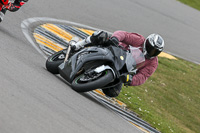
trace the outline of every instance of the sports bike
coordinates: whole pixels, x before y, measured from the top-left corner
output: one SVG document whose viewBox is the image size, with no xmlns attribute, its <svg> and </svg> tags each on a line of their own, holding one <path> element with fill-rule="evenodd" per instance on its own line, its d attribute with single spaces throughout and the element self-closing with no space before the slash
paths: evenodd
<svg viewBox="0 0 200 133">
<path fill-rule="evenodd" d="M 134 74 L 140 66 L 141 67 L 145 59 L 143 54 L 139 48 L 132 47 L 130 46 L 128 50 L 124 50 L 123 48 L 118 45 L 116 45 L 110 38 L 106 45 L 97 45 L 91 44 L 88 46 L 86 46 L 77 51 L 72 47 L 76 46 L 77 39 L 72 39 L 69 43 L 67 48 L 53 54 L 53 55 L 49 56 L 46 62 L 46 67 L 48 71 L 54 74 L 58 74 L 69 83 L 74 90 L 78 92 L 85 92 L 90 91 L 96 89 L 104 89 L 116 86 L 123 81 L 120 80 L 123 74 Z"/>
</svg>

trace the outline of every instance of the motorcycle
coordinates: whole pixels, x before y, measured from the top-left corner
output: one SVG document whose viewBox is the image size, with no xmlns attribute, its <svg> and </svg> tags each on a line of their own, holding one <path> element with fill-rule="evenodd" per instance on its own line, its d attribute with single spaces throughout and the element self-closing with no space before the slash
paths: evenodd
<svg viewBox="0 0 200 133">
<path fill-rule="evenodd" d="M 130 46 L 128 50 L 123 50 L 120 46 L 115 44 L 110 38 L 108 42 L 110 45 L 90 45 L 89 47 L 85 47 L 77 51 L 75 51 L 73 47 L 77 44 L 78 41 L 76 37 L 70 41 L 67 48 L 53 54 L 53 55 L 49 56 L 46 62 L 46 67 L 48 71 L 54 74 L 58 74 L 68 82 L 75 91 L 80 92 L 85 92 L 97 89 L 99 88 L 102 89 L 113 87 L 121 83 L 120 77 L 126 73 L 134 74 L 137 70 L 142 65 L 145 60 L 144 56 L 140 49 Z"/>
</svg>

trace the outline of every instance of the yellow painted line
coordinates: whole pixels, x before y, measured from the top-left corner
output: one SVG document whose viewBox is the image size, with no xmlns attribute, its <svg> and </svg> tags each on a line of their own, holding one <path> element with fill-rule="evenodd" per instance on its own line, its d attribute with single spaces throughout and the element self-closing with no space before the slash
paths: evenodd
<svg viewBox="0 0 200 133">
<path fill-rule="evenodd" d="M 105 94 L 101 91 L 97 89 L 95 90 L 94 91 L 101 95 L 105 96 Z"/>
<path fill-rule="evenodd" d="M 127 105 L 122 102 L 114 98 L 111 99 L 116 102 L 118 103 L 116 104 L 118 104 L 122 107 L 127 107 L 125 106 Z M 105 94 L 101 91 L 98 89 L 94 90 L 95 92 L 103 96 L 105 96 Z"/>
<path fill-rule="evenodd" d="M 33 35 L 36 40 L 36 42 L 42 45 L 44 45 L 49 48 L 57 52 L 64 49 L 65 47 L 60 45 L 59 47 L 59 44 L 56 44 L 52 41 L 36 33 L 33 34 Z"/>
<path fill-rule="evenodd" d="M 45 43 L 52 45 L 52 47 L 62 50 L 62 49 L 67 48 L 61 45 L 56 43 L 54 43 L 54 42 L 39 34 L 35 33 L 34 32 L 34 37 L 39 40 L 44 42 Z"/>
<path fill-rule="evenodd" d="M 142 131 L 146 133 L 150 133 L 150 132 L 135 124 L 131 122 L 130 123 L 138 128 Z"/>
<path fill-rule="evenodd" d="M 178 59 L 173 56 L 164 52 L 162 52 L 158 55 L 160 57 L 164 57 L 169 59 L 173 59 L 177 60 Z"/>
<path fill-rule="evenodd" d="M 91 30 L 80 28 L 74 27 L 77 29 L 89 35 L 91 35 L 95 32 L 92 30 Z"/>
<path fill-rule="evenodd" d="M 127 105 L 122 102 L 114 98 L 115 101 L 122 107 L 127 107 L 125 106 Z"/>
<path fill-rule="evenodd" d="M 42 42 L 44 41 L 38 40 L 36 38 L 37 43 L 40 43 L 38 44 L 43 45 L 51 49 L 52 50 L 54 50 L 56 52 L 61 51 L 59 50 L 54 48 L 50 45 L 47 45 L 49 44 Z"/>
<path fill-rule="evenodd" d="M 68 41 L 70 41 L 73 37 L 73 35 L 58 27 L 56 25 L 47 23 L 48 24 L 44 24 L 40 26 L 44 28 L 47 30 L 48 30 L 58 36 Z"/>
</svg>

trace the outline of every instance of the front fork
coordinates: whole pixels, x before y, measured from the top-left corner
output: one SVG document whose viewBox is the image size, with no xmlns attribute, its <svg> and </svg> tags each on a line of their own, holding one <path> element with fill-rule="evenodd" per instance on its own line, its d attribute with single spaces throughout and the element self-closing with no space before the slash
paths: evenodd
<svg viewBox="0 0 200 133">
<path fill-rule="evenodd" d="M 64 62 L 65 63 L 68 61 L 69 55 L 71 51 L 71 47 L 76 45 L 76 44 L 80 39 L 78 37 L 74 37 L 70 40 L 66 54 L 66 56 Z"/>
<path fill-rule="evenodd" d="M 64 62 L 65 64 L 68 60 L 71 49 L 71 45 L 69 45 L 67 50 L 66 55 Z"/>
</svg>

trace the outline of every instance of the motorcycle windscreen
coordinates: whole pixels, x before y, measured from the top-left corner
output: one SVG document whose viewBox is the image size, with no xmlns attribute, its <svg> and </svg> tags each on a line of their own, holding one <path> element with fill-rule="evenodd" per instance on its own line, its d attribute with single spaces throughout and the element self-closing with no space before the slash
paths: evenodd
<svg viewBox="0 0 200 133">
<path fill-rule="evenodd" d="M 132 71 L 132 70 L 140 68 L 143 64 L 143 63 L 145 60 L 144 54 L 142 52 L 139 48 L 134 47 L 130 46 L 130 48 L 129 46 L 130 52 L 127 52 L 126 64 L 128 72 Z"/>
</svg>

